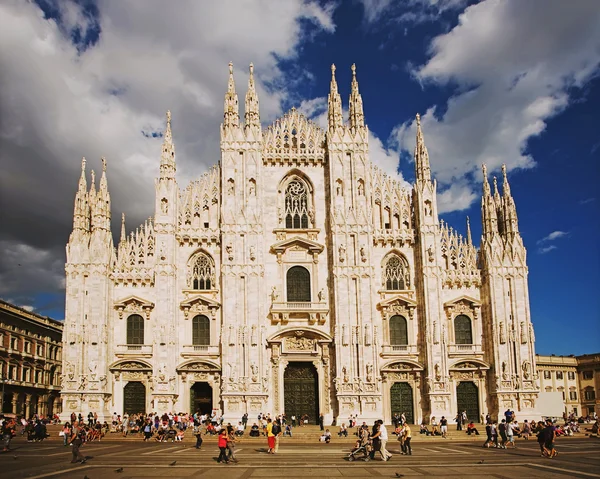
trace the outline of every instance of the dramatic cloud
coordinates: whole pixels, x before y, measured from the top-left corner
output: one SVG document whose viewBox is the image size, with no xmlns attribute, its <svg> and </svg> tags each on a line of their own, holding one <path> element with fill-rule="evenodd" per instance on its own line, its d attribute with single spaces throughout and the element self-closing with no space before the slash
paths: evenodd
<svg viewBox="0 0 600 479">
<path fill-rule="evenodd" d="M 462 8 L 467 4 L 467 0 L 405 0 L 402 2 L 395 2 L 391 0 L 359 0 L 363 6 L 365 21 L 371 25 L 381 22 L 389 21 L 399 23 L 405 26 L 427 22 L 436 21 L 443 12 L 449 10 Z"/>
<path fill-rule="evenodd" d="M 452 185 L 453 193 L 442 193 L 450 197 L 474 200 L 479 195 L 480 165 L 486 162 L 489 171 L 497 170 L 504 162 L 509 170 L 534 167 L 535 161 L 527 151 L 527 142 L 544 131 L 548 119 L 565 109 L 569 104 L 569 89 L 582 86 L 598 73 L 600 57 L 600 10 L 595 0 L 585 0 L 574 3 L 560 0 L 488 0 L 468 8 L 460 15 L 458 25 L 450 31 L 433 39 L 431 43 L 429 60 L 414 70 L 414 76 L 426 89 L 432 86 L 455 87 L 456 92 L 444 107 L 432 106 L 422 116 L 422 124 L 432 163 L 432 169 L 442 189 Z M 416 125 L 411 121 L 398 126 L 393 134 L 403 150 L 413 152 Z M 464 200 L 446 208 L 462 209 L 466 206 Z"/>
<path fill-rule="evenodd" d="M 285 76 L 279 68 L 279 59 L 294 59 L 300 44 L 320 32 L 333 32 L 333 4 L 322 6 L 312 1 L 202 2 L 178 1 L 178 8 L 168 8 L 163 1 L 125 2 L 99 2 L 99 11 L 90 13 L 74 1 L 57 2 L 60 21 L 46 19 L 35 3 L 14 0 L 0 4 L 0 106 L 0 148 L 2 152 L 2 175 L 0 179 L 3 227 L 0 236 L 4 252 L 9 252 L 12 259 L 3 261 L 0 271 L 1 296 L 17 297 L 27 291 L 54 292 L 62 289 L 64 246 L 67 241 L 81 157 L 86 155 L 89 167 L 99 169 L 101 155 L 107 157 L 109 185 L 113 202 L 113 231 L 123 210 L 128 214 L 127 225 L 131 229 L 153 213 L 154 179 L 157 173 L 165 110 L 172 109 L 179 181 L 182 185 L 219 160 L 219 129 L 227 80 L 227 61 L 234 61 L 237 89 L 242 105 L 247 83 L 247 64 L 255 62 L 263 123 L 281 113 L 280 103 L 287 96 Z"/>
</svg>

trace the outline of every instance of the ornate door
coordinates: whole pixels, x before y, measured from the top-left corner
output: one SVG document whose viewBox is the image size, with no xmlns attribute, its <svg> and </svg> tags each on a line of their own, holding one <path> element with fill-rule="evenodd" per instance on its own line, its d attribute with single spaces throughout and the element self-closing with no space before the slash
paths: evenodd
<svg viewBox="0 0 600 479">
<path fill-rule="evenodd" d="M 146 387 L 140 382 L 129 382 L 124 388 L 124 402 L 123 413 L 131 414 L 144 413 L 146 412 Z"/>
<path fill-rule="evenodd" d="M 318 382 L 317 373 L 312 363 L 295 362 L 289 363 L 284 373 L 284 396 L 285 414 L 289 418 L 294 414 L 298 419 L 304 415 L 308 415 L 310 424 L 317 424 L 319 415 L 318 400 Z"/>
<path fill-rule="evenodd" d="M 190 389 L 190 412 L 192 413 L 198 412 L 201 414 L 211 414 L 213 408 L 212 401 L 212 387 L 206 382 L 196 382 Z"/>
<path fill-rule="evenodd" d="M 480 421 L 478 388 L 475 383 L 468 381 L 470 382 L 460 382 L 457 387 L 457 404 L 458 412 L 466 411 L 468 420 L 476 422 Z"/>
<path fill-rule="evenodd" d="M 391 415 L 398 414 L 399 417 L 404 412 L 408 424 L 414 424 L 413 392 L 412 387 L 407 382 L 397 382 L 392 385 L 390 392 L 391 398 Z"/>
</svg>

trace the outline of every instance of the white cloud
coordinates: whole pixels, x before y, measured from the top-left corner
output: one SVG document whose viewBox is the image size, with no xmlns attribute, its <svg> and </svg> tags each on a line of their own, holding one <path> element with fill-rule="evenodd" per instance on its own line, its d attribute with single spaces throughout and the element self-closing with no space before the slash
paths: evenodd
<svg viewBox="0 0 600 479">
<path fill-rule="evenodd" d="M 545 237 L 537 241 L 537 244 L 540 244 L 558 239 L 570 235 L 568 234 L 570 233 L 558 230 L 552 232 Z"/>
<path fill-rule="evenodd" d="M 359 0 L 363 6 L 364 12 L 364 18 L 367 23 L 371 25 L 375 25 L 382 22 L 389 21 L 404 24 L 416 24 L 439 20 L 439 15 L 447 11 L 461 8 L 466 5 L 467 0 L 404 0 L 401 2 L 394 2 L 391 0 Z"/>
<path fill-rule="evenodd" d="M 553 245 L 547 245 L 549 246 L 542 247 L 538 249 L 538 253 L 541 254 L 545 254 L 549 252 L 557 249 L 557 246 Z"/>
<path fill-rule="evenodd" d="M 565 2 L 561 0 L 531 0 L 526 2 L 506 0 L 487 0 L 468 8 L 461 14 L 458 25 L 450 31 L 433 39 L 431 43 L 429 60 L 414 70 L 415 77 L 425 85 L 457 85 L 457 93 L 448 100 L 445 110 L 432 105 L 421 117 L 434 175 L 443 187 L 458 182 L 471 191 L 470 199 L 475 200 L 474 189 L 479 190 L 475 180 L 481 180 L 480 165 L 486 162 L 489 171 L 497 170 L 504 162 L 509 170 L 534 167 L 536 161 L 526 150 L 527 142 L 544 131 L 548 120 L 569 105 L 568 88 L 582 86 L 597 74 L 600 61 L 600 11 L 596 1 Z M 403 149 L 412 152 L 415 140 L 415 123 L 411 120 L 397 127 L 393 133 Z"/>
<path fill-rule="evenodd" d="M 165 110 L 171 109 L 177 154 L 178 180 L 181 186 L 219 160 L 219 127 L 223 113 L 223 99 L 227 84 L 227 61 L 234 61 L 237 89 L 242 109 L 247 85 L 247 65 L 253 61 L 258 83 L 262 121 L 267 123 L 281 112 L 280 100 L 287 96 L 285 77 L 278 65 L 278 59 L 294 59 L 301 44 L 317 32 L 332 32 L 335 27 L 332 18 L 334 3 L 322 6 L 315 1 L 273 1 L 238 2 L 234 0 L 214 2 L 179 1 L 176 8 L 165 8 L 164 1 L 124 2 L 99 2 L 99 18 L 93 19 L 74 1 L 59 2 L 63 21 L 47 20 L 35 3 L 13 1 L 0 3 L 0 69 L 2 73 L 0 131 L 3 173 L 0 177 L 0 203 L 12 205 L 2 210 L 2 249 L 19 255 L 19 263 L 3 261 L 0 273 L 3 294 L 43 289 L 52 285 L 54 292 L 63 288 L 58 279 L 64 275 L 64 246 L 67 242 L 81 156 L 87 156 L 90 167 L 99 170 L 101 155 L 107 157 L 109 187 L 112 196 L 113 230 L 117 230 L 121 211 L 127 212 L 129 229 L 153 213 L 154 183 L 160 157 L 160 139 L 146 137 L 142 132 L 163 131 Z M 82 36 L 95 28 L 98 21 L 101 31 L 99 42 L 86 49 L 71 42 L 74 30 Z"/>
</svg>

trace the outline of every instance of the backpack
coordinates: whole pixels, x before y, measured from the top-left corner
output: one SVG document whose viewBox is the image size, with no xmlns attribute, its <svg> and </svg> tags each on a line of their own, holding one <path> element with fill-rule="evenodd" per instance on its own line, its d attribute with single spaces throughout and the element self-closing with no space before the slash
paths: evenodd
<svg viewBox="0 0 600 479">
<path fill-rule="evenodd" d="M 277 423 L 273 423 L 272 428 L 272 434 L 276 435 L 280 433 L 282 431 Z"/>
</svg>

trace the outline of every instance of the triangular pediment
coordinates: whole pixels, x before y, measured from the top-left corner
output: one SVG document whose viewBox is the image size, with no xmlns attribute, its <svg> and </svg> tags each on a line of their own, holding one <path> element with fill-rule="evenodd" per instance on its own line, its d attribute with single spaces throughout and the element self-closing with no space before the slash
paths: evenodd
<svg viewBox="0 0 600 479">
<path fill-rule="evenodd" d="M 463 295 L 459 297 L 451 300 L 444 303 L 444 307 L 452 306 L 459 303 L 464 302 L 466 302 L 472 305 L 479 306 L 481 306 L 481 302 L 476 299 L 471 297 L 467 295 Z"/>
<path fill-rule="evenodd" d="M 405 305 L 410 308 L 413 308 L 417 306 L 417 302 L 406 295 L 401 294 L 397 294 L 390 298 L 383 300 L 377 304 L 378 308 L 384 308 L 389 307 L 395 305 Z"/>
<path fill-rule="evenodd" d="M 132 295 L 118 301 L 113 305 L 118 308 L 119 307 L 126 307 L 132 304 L 136 304 L 143 308 L 154 308 L 154 303 L 137 296 Z"/>
<path fill-rule="evenodd" d="M 324 246 L 312 240 L 298 236 L 297 236 L 278 242 L 271 246 L 271 252 L 276 253 L 282 254 L 287 250 L 293 248 L 298 248 L 306 250 L 312 252 L 320 253 L 324 250 Z"/>
<path fill-rule="evenodd" d="M 220 303 L 204 295 L 200 294 L 197 294 L 189 298 L 188 298 L 180 303 L 180 308 L 190 308 L 197 304 L 205 305 L 209 308 L 218 308 L 221 306 Z"/>
</svg>

